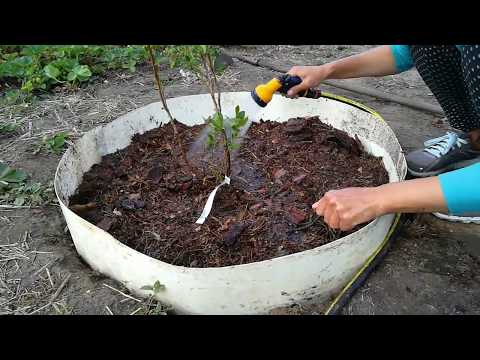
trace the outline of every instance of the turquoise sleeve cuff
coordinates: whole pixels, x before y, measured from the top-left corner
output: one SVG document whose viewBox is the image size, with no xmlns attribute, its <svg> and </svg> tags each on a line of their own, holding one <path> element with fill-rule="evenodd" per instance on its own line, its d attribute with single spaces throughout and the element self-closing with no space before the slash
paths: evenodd
<svg viewBox="0 0 480 360">
<path fill-rule="evenodd" d="M 396 69 L 396 73 L 400 73 L 408 70 L 415 66 L 411 55 L 409 46 L 405 45 L 390 45 L 391 50 L 395 61 Z"/>
<path fill-rule="evenodd" d="M 442 174 L 438 176 L 440 183 L 450 214 L 460 216 L 477 216 L 480 211 L 480 163 L 468 167 L 454 171 Z"/>
</svg>

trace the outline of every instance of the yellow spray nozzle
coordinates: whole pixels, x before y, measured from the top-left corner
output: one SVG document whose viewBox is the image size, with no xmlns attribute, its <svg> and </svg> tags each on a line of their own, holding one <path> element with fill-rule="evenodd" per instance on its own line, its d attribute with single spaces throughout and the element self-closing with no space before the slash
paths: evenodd
<svg viewBox="0 0 480 360">
<path fill-rule="evenodd" d="M 270 102 L 272 98 L 274 93 L 279 90 L 282 86 L 281 82 L 278 78 L 274 78 L 265 84 L 258 85 L 252 92 L 252 96 L 258 105 L 264 107 Z"/>
<path fill-rule="evenodd" d="M 258 86 L 253 90 L 251 94 L 253 99 L 259 106 L 264 107 L 272 100 L 274 93 L 278 91 L 283 94 L 287 94 L 288 90 L 297 85 L 302 84 L 302 79 L 297 76 L 291 76 L 287 74 L 282 75 L 282 76 L 275 78 L 264 84 Z M 316 99 L 321 97 L 321 91 L 313 89 L 308 89 L 298 94 L 299 96 L 309 98 Z"/>
</svg>

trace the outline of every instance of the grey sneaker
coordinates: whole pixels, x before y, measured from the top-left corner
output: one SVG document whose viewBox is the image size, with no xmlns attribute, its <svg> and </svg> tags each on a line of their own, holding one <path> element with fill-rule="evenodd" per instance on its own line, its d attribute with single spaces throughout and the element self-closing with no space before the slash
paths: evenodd
<svg viewBox="0 0 480 360">
<path fill-rule="evenodd" d="M 478 162 L 480 162 L 480 151 L 474 150 L 466 133 L 460 133 L 448 132 L 444 136 L 429 140 L 424 143 L 425 147 L 424 149 L 417 150 L 407 155 L 406 159 L 409 173 L 414 176 L 419 177 L 425 177 L 434 176 L 449 171 L 462 168 Z"/>
</svg>

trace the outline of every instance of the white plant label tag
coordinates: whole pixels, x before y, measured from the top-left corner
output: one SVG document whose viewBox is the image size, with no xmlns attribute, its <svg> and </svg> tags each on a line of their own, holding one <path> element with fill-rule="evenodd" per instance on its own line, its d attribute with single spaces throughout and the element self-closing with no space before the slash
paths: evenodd
<svg viewBox="0 0 480 360">
<path fill-rule="evenodd" d="M 217 191 L 221 186 L 226 185 L 224 184 L 230 185 L 230 178 L 227 176 L 225 176 L 224 181 L 217 186 L 210 194 L 200 217 L 199 218 L 196 222 L 196 224 L 203 224 L 210 213 L 213 205 L 213 201 Z"/>
</svg>

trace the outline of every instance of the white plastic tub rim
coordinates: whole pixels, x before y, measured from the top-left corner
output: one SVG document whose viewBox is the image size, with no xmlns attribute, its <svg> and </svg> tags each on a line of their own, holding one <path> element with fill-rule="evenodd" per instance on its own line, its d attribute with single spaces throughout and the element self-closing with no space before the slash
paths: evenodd
<svg viewBox="0 0 480 360">
<path fill-rule="evenodd" d="M 83 174 L 106 155 L 127 147 L 136 133 L 142 134 L 169 121 L 160 103 L 152 103 L 129 113 L 108 124 L 93 129 L 86 133 L 67 150 L 59 163 L 55 178 L 55 191 L 77 252 L 93 269 L 122 283 L 136 296 L 149 297 L 151 292 L 141 288 L 159 281 L 166 288 L 155 296 L 158 300 L 173 307 L 177 313 L 192 314 L 264 314 L 275 308 L 292 304 L 313 297 L 318 301 L 327 301 L 340 291 L 382 243 L 393 223 L 395 215 L 391 214 L 380 217 L 354 233 L 317 248 L 264 261 L 240 265 L 215 268 L 190 268 L 172 265 L 150 257 L 123 244 L 108 233 L 78 216 L 67 207 L 69 197 L 74 194 L 81 182 Z M 283 122 L 293 117 L 318 116 L 323 121 L 352 135 L 357 135 L 369 153 L 382 157 L 391 182 L 404 179 L 406 172 L 406 163 L 400 146 L 392 130 L 379 115 L 362 105 L 347 99 L 326 93 L 321 99 L 290 99 L 276 95 L 268 106 L 260 110 L 252 100 L 249 92 L 222 93 L 222 108 L 227 116 L 233 116 L 235 106 L 239 105 L 253 121 L 261 119 Z M 201 94 L 168 99 L 169 108 L 177 119 L 187 125 L 199 124 L 214 111 L 209 94 Z"/>
</svg>

